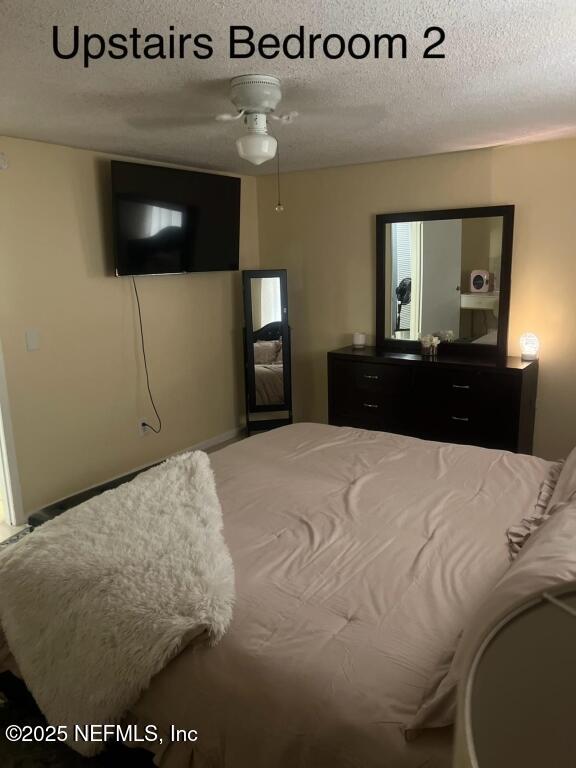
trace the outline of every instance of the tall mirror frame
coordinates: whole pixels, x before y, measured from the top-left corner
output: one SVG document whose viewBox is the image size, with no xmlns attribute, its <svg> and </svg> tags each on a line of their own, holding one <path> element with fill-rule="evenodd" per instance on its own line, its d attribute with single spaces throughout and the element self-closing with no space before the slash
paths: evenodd
<svg viewBox="0 0 576 768">
<path fill-rule="evenodd" d="M 386 316 L 390 308 L 387 298 L 391 287 L 387 284 L 386 263 L 386 228 L 389 224 L 418 221 L 436 221 L 458 219 L 502 217 L 502 236 L 499 307 L 496 344 L 487 344 L 455 341 L 441 344 L 441 353 L 466 357 L 506 358 L 507 352 L 507 343 L 509 318 L 514 219 L 514 205 L 502 205 L 464 208 L 403 212 L 376 215 L 376 347 L 389 351 L 418 354 L 421 350 L 419 341 L 390 338 L 386 336 Z"/>
<path fill-rule="evenodd" d="M 291 374 L 291 344 L 288 311 L 287 271 L 284 268 L 277 270 L 244 270 L 242 274 L 244 314 L 245 325 L 244 332 L 245 395 L 246 403 L 246 428 L 247 434 L 271 429 L 288 424 L 293 422 Z M 257 373 L 273 376 L 277 371 L 270 370 L 275 366 L 264 366 L 268 371 L 258 371 L 255 356 L 255 343 L 262 341 L 275 340 L 277 337 L 281 343 L 280 349 L 282 365 L 281 375 L 282 401 L 266 403 L 259 402 L 258 391 L 262 391 L 262 387 L 257 386 Z M 253 286 L 265 279 L 277 279 L 279 283 L 279 320 L 271 324 L 265 323 L 263 327 L 255 328 Z M 275 331 L 273 335 L 266 334 L 267 325 L 275 325 L 279 322 L 279 334 Z M 279 382 L 270 382 L 275 387 Z M 261 318 L 256 323 L 259 327 Z"/>
</svg>

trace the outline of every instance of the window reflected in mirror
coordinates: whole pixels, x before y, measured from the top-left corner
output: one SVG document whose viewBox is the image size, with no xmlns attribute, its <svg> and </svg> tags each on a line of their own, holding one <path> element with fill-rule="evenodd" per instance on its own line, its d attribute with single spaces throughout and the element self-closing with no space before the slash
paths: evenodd
<svg viewBox="0 0 576 768">
<path fill-rule="evenodd" d="M 385 337 L 393 339 L 417 341 L 422 334 L 433 334 L 444 338 L 452 336 L 455 341 L 493 345 L 497 344 L 503 228 L 503 216 L 387 223 L 385 229 L 385 283 L 387 287 L 385 326 Z"/>
<path fill-rule="evenodd" d="M 252 326 L 254 354 L 255 384 L 256 405 L 279 405 L 285 402 L 284 389 L 281 286 L 280 277 L 264 277 L 262 278 L 251 278 Z"/>
</svg>

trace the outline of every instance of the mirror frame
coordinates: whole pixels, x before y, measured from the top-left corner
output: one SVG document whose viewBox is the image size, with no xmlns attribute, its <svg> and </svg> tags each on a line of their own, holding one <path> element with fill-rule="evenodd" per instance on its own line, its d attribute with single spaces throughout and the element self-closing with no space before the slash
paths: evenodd
<svg viewBox="0 0 576 768">
<path fill-rule="evenodd" d="M 463 356 L 506 357 L 508 336 L 514 220 L 515 205 L 499 205 L 453 209 L 445 209 L 377 214 L 376 219 L 376 344 L 379 348 L 397 352 L 420 353 L 420 342 L 416 341 L 391 339 L 385 336 L 386 299 L 388 290 L 385 267 L 386 255 L 386 245 L 385 229 L 387 224 L 415 221 L 423 221 L 474 218 L 502 217 L 503 221 L 500 285 L 500 300 L 497 345 L 479 344 L 468 342 L 443 343 L 440 348 L 442 355 L 451 354 Z"/>
<path fill-rule="evenodd" d="M 269 429 L 287 424 L 292 422 L 291 354 L 290 333 L 288 314 L 287 272 L 285 269 L 273 270 L 246 270 L 242 271 L 244 315 L 244 346 L 245 388 L 247 432 Z M 256 405 L 256 393 L 254 355 L 254 335 L 252 311 L 252 279 L 275 278 L 280 278 L 281 304 L 282 351 L 284 400 L 282 404 L 262 405 Z M 288 412 L 288 419 L 277 419 L 279 418 L 251 420 L 250 413 Z"/>
</svg>

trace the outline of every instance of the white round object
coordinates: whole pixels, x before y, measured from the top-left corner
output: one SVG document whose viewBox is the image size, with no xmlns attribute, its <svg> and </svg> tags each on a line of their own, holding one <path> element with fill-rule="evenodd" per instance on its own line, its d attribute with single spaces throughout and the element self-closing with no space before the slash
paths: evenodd
<svg viewBox="0 0 576 768">
<path fill-rule="evenodd" d="M 524 333 L 520 338 L 520 347 L 522 360 L 527 361 L 537 360 L 539 355 L 540 343 L 538 337 L 533 333 Z"/>
<path fill-rule="evenodd" d="M 277 149 L 277 142 L 276 138 L 264 133 L 250 133 L 237 139 L 236 144 L 239 156 L 255 165 L 259 165 L 275 157 Z"/>
<path fill-rule="evenodd" d="M 508 614 L 502 617 L 483 639 L 473 658 L 466 679 L 460 682 L 461 692 L 459 715 L 463 728 L 465 755 L 460 762 L 473 768 L 573 768 L 576 751 L 576 730 L 574 726 L 574 701 L 576 690 L 574 671 L 574 646 L 576 639 L 576 584 L 569 583 L 549 589 L 546 593 L 525 596 L 510 605 Z"/>
<path fill-rule="evenodd" d="M 280 80 L 276 77 L 265 75 L 244 75 L 232 78 L 230 98 L 239 111 L 269 113 L 274 111 L 280 102 L 282 97 Z"/>
</svg>

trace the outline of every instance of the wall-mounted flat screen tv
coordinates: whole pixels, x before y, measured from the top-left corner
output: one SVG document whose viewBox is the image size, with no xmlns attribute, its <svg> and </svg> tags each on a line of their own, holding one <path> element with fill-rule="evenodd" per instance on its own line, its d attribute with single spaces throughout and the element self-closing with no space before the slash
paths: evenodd
<svg viewBox="0 0 576 768">
<path fill-rule="evenodd" d="M 158 166 L 111 161 L 115 250 L 115 275 L 155 275 L 197 272 L 239 270 L 240 190 L 240 179 L 227 176 L 174 169 Z"/>
</svg>

